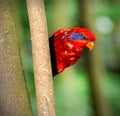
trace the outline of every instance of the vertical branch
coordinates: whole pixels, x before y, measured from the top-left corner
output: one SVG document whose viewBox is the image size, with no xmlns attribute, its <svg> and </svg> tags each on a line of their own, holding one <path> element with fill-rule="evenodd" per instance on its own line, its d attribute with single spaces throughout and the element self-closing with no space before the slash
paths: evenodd
<svg viewBox="0 0 120 116">
<path fill-rule="evenodd" d="M 51 71 L 49 47 L 48 38 L 47 28 L 46 21 L 44 6 L 43 0 L 27 0 L 27 5 L 28 13 L 29 17 L 31 34 L 32 44 L 33 63 L 34 65 L 35 83 L 36 91 L 37 102 L 38 114 L 40 116 L 55 116 L 54 95 L 53 97 L 53 83 Z"/>
<path fill-rule="evenodd" d="M 12 7 L 11 4 L 13 4 L 13 0 L 0 0 L 0 115 L 3 116 L 31 116 L 32 114 L 29 99 L 27 90 L 25 82 L 23 68 L 20 56 L 19 49 L 17 41 L 17 36 L 15 24 L 13 17 Z"/>
</svg>

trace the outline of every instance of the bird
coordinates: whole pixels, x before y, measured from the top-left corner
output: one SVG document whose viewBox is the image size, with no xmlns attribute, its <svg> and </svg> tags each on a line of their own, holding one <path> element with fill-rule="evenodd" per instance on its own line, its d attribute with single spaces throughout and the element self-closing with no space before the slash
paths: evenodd
<svg viewBox="0 0 120 116">
<path fill-rule="evenodd" d="M 81 56 L 82 56 L 83 50 L 86 47 L 90 49 L 91 51 L 94 47 L 94 44 L 96 39 L 95 35 L 91 30 L 84 28 L 73 28 L 69 29 L 61 29 L 57 31 L 49 38 L 50 54 L 52 69 L 52 71 L 53 77 L 60 73 L 67 67 L 71 66 L 76 63 Z"/>
</svg>

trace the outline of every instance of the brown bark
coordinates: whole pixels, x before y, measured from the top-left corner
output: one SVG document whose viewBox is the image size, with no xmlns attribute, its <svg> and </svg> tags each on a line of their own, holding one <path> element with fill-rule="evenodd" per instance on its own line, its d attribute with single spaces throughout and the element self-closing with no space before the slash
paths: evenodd
<svg viewBox="0 0 120 116">
<path fill-rule="evenodd" d="M 38 115 L 41 116 L 55 116 L 54 95 L 53 97 L 53 81 L 51 71 L 50 55 L 49 50 L 48 36 L 47 29 L 45 13 L 43 0 L 27 0 L 28 16 L 29 14 L 30 27 L 32 43 L 32 47 L 33 61 L 34 66 L 35 82 L 36 91 L 37 103 Z"/>
<path fill-rule="evenodd" d="M 19 47 L 18 48 L 16 29 L 14 20 L 13 15 L 12 8 L 11 4 L 13 3 L 12 0 L 0 0 L 0 115 L 3 116 L 31 116 L 32 114 L 29 99 L 27 90 L 25 82 L 23 68 L 20 56 Z"/>
</svg>

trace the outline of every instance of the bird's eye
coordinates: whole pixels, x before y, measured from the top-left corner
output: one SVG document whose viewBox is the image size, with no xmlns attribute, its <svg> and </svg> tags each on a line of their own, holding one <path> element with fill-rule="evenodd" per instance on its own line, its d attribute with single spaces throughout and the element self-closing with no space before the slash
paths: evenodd
<svg viewBox="0 0 120 116">
<path fill-rule="evenodd" d="M 85 40 L 88 40 L 87 37 L 83 36 L 84 41 Z"/>
<path fill-rule="evenodd" d="M 78 33 L 74 33 L 70 35 L 70 39 L 75 40 L 89 40 L 82 34 Z"/>
</svg>

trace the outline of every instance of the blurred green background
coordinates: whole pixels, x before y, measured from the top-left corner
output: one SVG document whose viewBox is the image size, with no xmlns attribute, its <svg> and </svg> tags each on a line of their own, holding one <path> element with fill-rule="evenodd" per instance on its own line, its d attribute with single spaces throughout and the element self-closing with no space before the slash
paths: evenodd
<svg viewBox="0 0 120 116">
<path fill-rule="evenodd" d="M 100 116 L 120 116 L 120 1 L 118 0 L 45 0 L 45 6 L 49 37 L 57 30 L 62 28 L 66 28 L 68 29 L 74 27 L 86 27 L 91 29 L 95 34 L 97 38 L 94 49 L 92 52 L 85 49 L 84 53 L 81 59 L 73 66 L 68 68 L 63 72 L 54 78 L 54 89 L 56 110 L 57 116 L 95 116 L 93 115 Z M 25 0 L 18 0 L 19 4 L 18 8 L 20 16 L 18 16 L 19 22 L 18 28 L 19 34 L 19 40 L 20 42 L 22 59 L 25 71 L 25 75 L 30 95 L 31 105 L 32 103 L 32 108 L 34 116 L 37 116 L 35 95 L 34 80 L 33 68 L 32 61 L 31 44 L 29 26 L 27 11 L 26 4 Z"/>
</svg>

